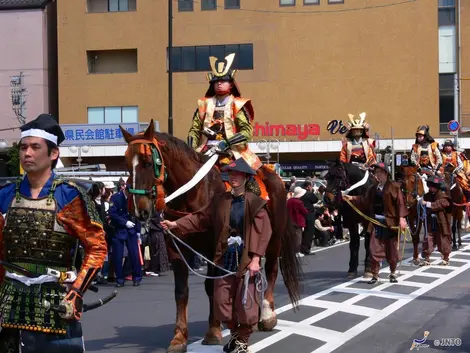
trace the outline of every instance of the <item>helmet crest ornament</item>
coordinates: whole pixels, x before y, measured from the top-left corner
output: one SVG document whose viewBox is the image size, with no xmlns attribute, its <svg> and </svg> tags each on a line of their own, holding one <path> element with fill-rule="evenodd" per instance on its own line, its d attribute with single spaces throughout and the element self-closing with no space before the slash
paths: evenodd
<svg viewBox="0 0 470 353">
<path fill-rule="evenodd" d="M 355 129 L 368 129 L 370 125 L 365 122 L 366 114 L 367 113 L 363 112 L 359 114 L 359 118 L 355 119 L 355 115 L 353 114 L 348 114 L 349 119 L 350 121 L 346 123 L 348 130 Z"/>
<path fill-rule="evenodd" d="M 231 65 L 232 67 L 235 57 L 235 52 L 226 56 L 224 61 L 219 61 L 218 57 L 212 56 L 209 59 L 210 65 L 212 72 L 206 75 L 209 82 L 216 78 L 221 78 L 227 76 L 233 80 L 237 71 L 238 70 L 231 70 Z"/>
</svg>

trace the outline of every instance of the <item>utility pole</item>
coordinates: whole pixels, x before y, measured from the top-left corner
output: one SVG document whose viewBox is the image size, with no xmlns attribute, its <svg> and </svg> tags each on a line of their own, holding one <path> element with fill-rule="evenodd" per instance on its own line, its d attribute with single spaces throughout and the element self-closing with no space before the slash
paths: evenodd
<svg viewBox="0 0 470 353">
<path fill-rule="evenodd" d="M 394 140 L 394 130 L 392 126 L 391 128 L 391 164 L 392 180 L 395 180 L 395 157 Z"/>
<path fill-rule="evenodd" d="M 168 0 L 168 132 L 170 136 L 173 136 L 173 94 L 172 89 L 173 91 L 172 68 L 172 55 L 173 37 L 172 39 L 173 31 L 173 0 Z"/>
<path fill-rule="evenodd" d="M 454 87 L 454 118 L 461 126 L 460 111 L 460 0 L 456 0 L 455 5 L 455 64 Z M 456 131 L 455 139 L 455 143 L 457 150 L 459 147 L 459 130 Z"/>
<path fill-rule="evenodd" d="M 19 75 L 12 76 L 10 79 L 10 85 L 12 104 L 12 109 L 16 116 L 20 124 L 23 125 L 26 123 L 26 119 L 24 116 L 25 104 L 26 106 L 25 94 L 26 90 L 23 85 L 23 78 L 24 80 L 23 72 L 20 72 Z"/>
</svg>

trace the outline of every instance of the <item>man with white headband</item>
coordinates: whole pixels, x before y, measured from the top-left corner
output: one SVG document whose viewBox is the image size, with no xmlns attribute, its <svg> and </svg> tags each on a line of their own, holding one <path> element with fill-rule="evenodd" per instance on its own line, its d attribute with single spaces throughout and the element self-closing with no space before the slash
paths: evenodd
<svg viewBox="0 0 470 353">
<path fill-rule="evenodd" d="M 88 198 L 86 192 L 73 183 L 56 177 L 53 171 L 59 157 L 59 145 L 64 139 L 64 135 L 58 123 L 51 115 L 41 114 L 38 118 L 22 126 L 19 147 L 20 163 L 27 176 L 0 189 L 0 324 L 0 352 L 16 353 L 20 352 L 79 353 L 84 351 L 80 320 L 82 309 L 82 298 L 104 261 L 107 250 L 103 229 L 93 204 Z M 79 242 L 83 245 L 86 255 L 78 272 L 74 267 Z M 58 313 L 50 308 L 61 304 L 66 308 L 65 313 Z"/>
</svg>

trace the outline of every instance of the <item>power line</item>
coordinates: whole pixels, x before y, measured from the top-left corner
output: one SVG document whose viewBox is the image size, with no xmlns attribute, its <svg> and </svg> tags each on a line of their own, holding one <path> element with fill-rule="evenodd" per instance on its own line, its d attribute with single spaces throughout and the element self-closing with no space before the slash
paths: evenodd
<svg viewBox="0 0 470 353">
<path fill-rule="evenodd" d="M 376 5 L 367 6 L 356 8 L 350 8 L 331 10 L 319 10 L 297 11 L 290 11 L 270 10 L 256 9 L 240 8 L 236 10 L 240 11 L 253 12 L 273 14 L 311 14 L 336 13 L 347 12 L 360 11 L 380 8 L 384 8 L 403 5 L 419 1 L 417 0 L 404 0 L 402 1 L 396 2 L 388 4 Z M 192 0 L 193 3 L 201 4 L 202 1 Z M 224 6 L 216 5 L 216 8 L 226 9 Z M 179 0 L 172 0 L 178 4 Z M 234 9 L 229 11 L 235 11 Z M 187 10 L 183 12 L 188 12 Z"/>
</svg>

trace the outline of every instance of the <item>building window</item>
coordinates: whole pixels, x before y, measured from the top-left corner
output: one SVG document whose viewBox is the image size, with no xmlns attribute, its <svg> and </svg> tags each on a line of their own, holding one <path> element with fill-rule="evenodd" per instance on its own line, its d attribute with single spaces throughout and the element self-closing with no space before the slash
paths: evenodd
<svg viewBox="0 0 470 353">
<path fill-rule="evenodd" d="M 120 12 L 135 11 L 136 9 L 136 0 L 87 0 L 87 12 L 90 13 L 116 12 Z"/>
<path fill-rule="evenodd" d="M 240 0 L 225 0 L 225 4 L 224 4 L 225 9 L 240 9 Z"/>
<path fill-rule="evenodd" d="M 193 5 L 193 0 L 178 0 L 178 11 L 183 12 L 188 11 L 192 11 L 194 10 Z"/>
<path fill-rule="evenodd" d="M 439 0 L 438 5 L 438 25 L 441 26 L 455 26 L 456 22 L 455 0 Z"/>
<path fill-rule="evenodd" d="M 133 73 L 137 72 L 137 49 L 123 49 L 119 50 L 109 50 L 91 51 L 87 51 L 88 67 L 88 73 L 93 74 L 104 74 L 127 73 Z"/>
<path fill-rule="evenodd" d="M 88 107 L 88 124 L 109 124 L 132 123 L 138 123 L 138 106 L 124 106 L 122 107 Z"/>
<path fill-rule="evenodd" d="M 214 56 L 221 60 L 231 53 L 235 53 L 235 58 L 232 67 L 233 69 L 246 70 L 252 70 L 254 66 L 253 44 L 228 44 L 230 45 L 196 46 L 174 47 L 172 49 L 172 72 L 206 71 L 210 70 L 209 57 Z"/>
<path fill-rule="evenodd" d="M 316 5 L 320 4 L 320 0 L 304 0 L 304 5 Z"/>
<path fill-rule="evenodd" d="M 216 10 L 217 8 L 217 0 L 202 0 L 201 5 L 201 10 Z"/>
<path fill-rule="evenodd" d="M 454 74 L 439 74 L 439 98 L 440 132 L 441 134 L 449 132 L 447 126 L 448 122 L 454 119 Z"/>
<path fill-rule="evenodd" d="M 328 0 L 328 4 L 344 4 L 344 0 Z"/>
<path fill-rule="evenodd" d="M 295 6 L 295 0 L 280 0 L 280 6 Z"/>
</svg>

